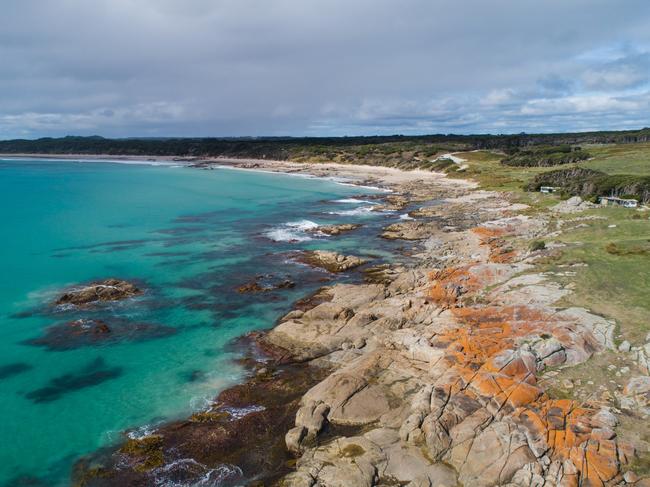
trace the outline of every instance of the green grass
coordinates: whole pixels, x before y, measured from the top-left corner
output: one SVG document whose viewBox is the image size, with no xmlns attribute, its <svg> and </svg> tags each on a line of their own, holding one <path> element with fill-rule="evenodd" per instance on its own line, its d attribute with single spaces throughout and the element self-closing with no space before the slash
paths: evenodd
<svg viewBox="0 0 650 487">
<path fill-rule="evenodd" d="M 586 216 L 593 216 L 601 219 L 578 221 L 566 224 L 566 230 L 555 240 L 566 244 L 556 261 L 544 266 L 546 270 L 567 271 L 566 264 L 587 263 L 586 267 L 570 268 L 578 272 L 576 276 L 562 279 L 575 284 L 575 289 L 564 304 L 583 306 L 599 314 L 616 320 L 625 339 L 638 344 L 643 343 L 650 328 L 650 212 L 619 208 L 598 208 L 587 212 L 553 217 L 569 220 Z M 510 167 L 499 164 L 503 154 L 485 151 L 457 153 L 468 162 L 469 168 L 463 173 L 451 173 L 450 177 L 461 177 L 475 179 L 485 189 L 511 192 L 511 201 L 529 204 L 531 208 L 523 213 L 535 214 L 557 204 L 562 198 L 556 194 L 549 195 L 536 192 L 525 192 L 522 187 L 538 174 L 553 168 L 532 168 Z M 650 174 L 650 144 L 630 144 L 587 147 L 594 159 L 577 165 L 607 172 L 611 174 Z M 576 228 L 579 223 L 589 226 Z"/>
<path fill-rule="evenodd" d="M 510 167 L 499 164 L 506 154 L 487 151 L 459 152 L 457 155 L 468 160 L 469 168 L 463 173 L 459 173 L 457 177 L 470 177 L 477 180 L 485 189 L 510 190 L 518 190 L 538 174 L 558 168 L 546 167 L 542 168 Z M 584 162 L 564 165 L 561 168 L 583 167 L 601 171 L 611 174 L 628 174 L 638 176 L 650 175 L 650 143 L 643 144 L 605 145 L 595 145 L 585 147 L 594 158 Z"/>
<path fill-rule="evenodd" d="M 547 168 L 528 168 L 505 166 L 500 163 L 501 159 L 505 157 L 504 154 L 488 151 L 457 152 L 455 155 L 467 160 L 468 168 L 463 172 L 450 173 L 450 177 L 466 178 L 473 179 L 480 183 L 481 187 L 488 190 L 509 191 L 521 191 L 523 184 L 535 175 Z"/>
<path fill-rule="evenodd" d="M 649 213 L 626 209 L 604 208 L 587 212 L 582 216 L 591 215 L 605 218 L 596 220 L 585 220 L 568 224 L 568 229 L 557 240 L 567 245 L 563 250 L 559 259 L 550 266 L 550 270 L 567 270 L 557 266 L 578 263 L 586 263 L 587 267 L 574 267 L 577 275 L 568 279 L 575 284 L 574 293 L 569 296 L 569 304 L 583 306 L 599 314 L 612 318 L 617 321 L 623 337 L 633 343 L 642 344 L 650 328 L 650 301 L 648 293 L 650 289 L 650 251 L 650 226 Z M 577 224 L 586 224 L 589 226 L 577 228 Z M 608 226 L 617 225 L 613 229 Z"/>
<path fill-rule="evenodd" d="M 611 145 L 597 146 L 591 146 L 587 149 L 593 156 L 593 160 L 588 161 L 581 166 L 605 172 L 609 174 L 619 174 L 650 175 L 650 144 L 644 144 Z"/>
</svg>

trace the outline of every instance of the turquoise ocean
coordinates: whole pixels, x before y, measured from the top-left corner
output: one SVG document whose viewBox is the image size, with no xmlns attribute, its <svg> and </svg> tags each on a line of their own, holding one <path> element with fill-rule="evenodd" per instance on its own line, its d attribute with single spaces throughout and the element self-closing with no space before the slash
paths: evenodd
<svg viewBox="0 0 650 487">
<path fill-rule="evenodd" d="M 86 161 L 0 159 L 0 485 L 68 485 L 70 470 L 80 456 L 119 441 L 126 430 L 142 430 L 206 407 L 217 392 L 243 378 L 244 371 L 235 363 L 238 351 L 228 344 L 249 331 L 269 328 L 298 299 L 333 279 L 331 275 L 294 262 L 298 249 L 330 249 L 370 256 L 377 262 L 391 257 L 391 244 L 376 238 L 381 227 L 400 215 L 370 211 L 378 191 L 319 179 L 222 168 L 203 170 L 166 164 L 144 164 Z M 142 296 L 86 310 L 52 306 L 52 302 L 66 287 L 110 277 L 132 280 L 145 291 Z M 144 323 L 140 332 L 122 334 L 117 339 L 90 343 L 69 342 L 56 334 L 56 327 L 78 319 L 96 319 L 127 330 Z M 338 237 L 319 236 L 310 231 L 316 224 L 363 222 L 364 228 Z M 294 288 L 242 295 L 236 288 L 254 279 L 271 286 L 288 279 L 296 283 Z M 337 279 L 361 280 L 358 273 Z"/>
</svg>

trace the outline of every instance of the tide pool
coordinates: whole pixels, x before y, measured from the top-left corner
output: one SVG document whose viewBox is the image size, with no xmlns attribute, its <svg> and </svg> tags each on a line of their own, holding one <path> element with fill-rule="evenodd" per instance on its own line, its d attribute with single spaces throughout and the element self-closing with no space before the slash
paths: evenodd
<svg viewBox="0 0 650 487">
<path fill-rule="evenodd" d="M 391 245 L 375 239 L 380 227 L 399 215 L 369 211 L 374 201 L 365 199 L 373 191 L 316 179 L 222 169 L 202 170 L 183 167 L 71 161 L 0 160 L 0 354 L 0 486 L 39 481 L 48 486 L 68 485 L 71 466 L 82 455 L 119 440 L 124 430 L 150 427 L 205 407 L 218 391 L 241 379 L 243 372 L 233 361 L 237 353 L 226 345 L 235 338 L 253 330 L 269 328 L 291 303 L 325 283 L 332 276 L 292 262 L 292 253 L 299 249 L 325 248 L 371 256 L 377 261 L 390 255 Z M 141 324 L 167 332 L 62 349 L 34 343 L 51 326 L 80 319 L 101 319 L 110 324 Z M 109 277 L 132 280 L 146 292 L 141 296 L 87 310 L 54 308 L 51 303 L 65 287 Z M 243 295 L 236 288 L 257 277 L 268 282 L 295 281 L 295 288 Z M 364 222 L 363 229 L 330 239 L 313 233 L 314 224 Z"/>
</svg>

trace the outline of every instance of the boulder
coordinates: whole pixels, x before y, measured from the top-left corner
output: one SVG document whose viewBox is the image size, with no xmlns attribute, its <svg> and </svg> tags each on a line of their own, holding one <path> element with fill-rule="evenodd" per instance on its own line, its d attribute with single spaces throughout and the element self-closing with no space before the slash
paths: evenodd
<svg viewBox="0 0 650 487">
<path fill-rule="evenodd" d="M 455 465 L 459 470 L 459 480 L 465 485 L 471 485 L 476 487 L 501 485 L 510 481 L 515 473 L 527 464 L 535 461 L 535 457 L 529 448 L 524 434 L 507 423 L 501 421 L 493 423 L 480 433 L 476 437 L 463 464 Z"/>
</svg>

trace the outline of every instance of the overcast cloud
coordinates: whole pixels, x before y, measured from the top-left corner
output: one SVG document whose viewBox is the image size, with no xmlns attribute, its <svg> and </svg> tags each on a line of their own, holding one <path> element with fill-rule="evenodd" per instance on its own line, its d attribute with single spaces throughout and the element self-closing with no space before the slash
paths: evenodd
<svg viewBox="0 0 650 487">
<path fill-rule="evenodd" d="M 14 0 L 3 0 L 0 9 L 0 138 L 51 136 L 71 134 L 117 136 L 350 135 L 356 134 L 518 132 L 639 128 L 650 125 L 650 2 L 646 0 Z"/>
</svg>

